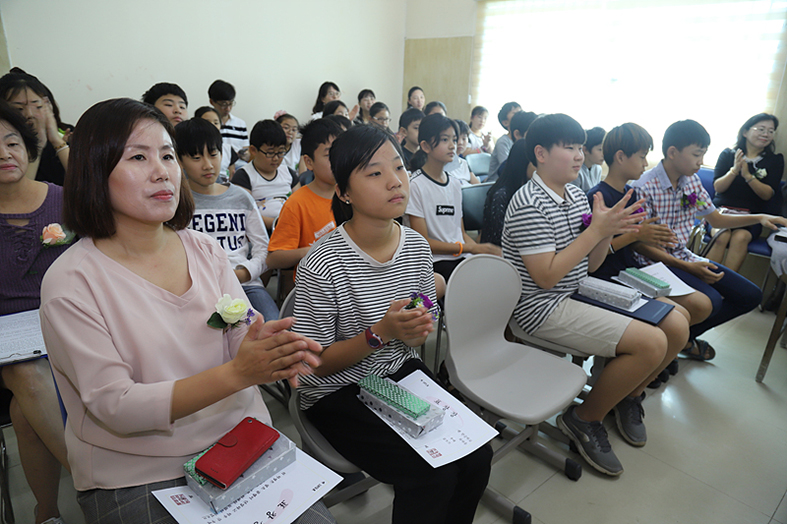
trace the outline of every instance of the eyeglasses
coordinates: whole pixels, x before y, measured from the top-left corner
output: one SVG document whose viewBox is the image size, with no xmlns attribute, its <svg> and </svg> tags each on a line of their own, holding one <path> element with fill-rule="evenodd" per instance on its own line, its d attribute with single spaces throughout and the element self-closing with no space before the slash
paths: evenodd
<svg viewBox="0 0 787 524">
<path fill-rule="evenodd" d="M 287 151 L 266 151 L 258 150 L 258 152 L 267 158 L 282 158 L 286 155 Z"/>
<path fill-rule="evenodd" d="M 774 129 L 767 128 L 761 127 L 752 127 L 751 130 L 757 133 L 761 133 L 766 134 L 771 136 L 775 135 L 776 130 Z"/>
<path fill-rule="evenodd" d="M 231 101 L 226 101 L 216 102 L 216 105 L 224 109 L 230 108 L 234 106 L 236 102 L 234 101 L 236 100 L 229 100 Z"/>
<path fill-rule="evenodd" d="M 389 118 L 383 118 L 373 117 L 372 119 L 384 125 L 388 125 L 391 121 L 393 119 Z"/>
</svg>

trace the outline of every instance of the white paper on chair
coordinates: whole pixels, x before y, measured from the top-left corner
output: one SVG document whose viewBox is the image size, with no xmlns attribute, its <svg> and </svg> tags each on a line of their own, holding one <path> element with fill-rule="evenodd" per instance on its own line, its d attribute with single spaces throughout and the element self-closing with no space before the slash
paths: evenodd
<svg viewBox="0 0 787 524">
<path fill-rule="evenodd" d="M 287 524 L 292 522 L 323 497 L 341 481 L 341 477 L 299 449 L 296 449 L 296 462 L 285 468 L 263 484 L 240 498 L 216 515 L 210 509 L 187 485 L 156 491 L 152 493 L 179 524 L 256 524 L 266 523 Z"/>
<path fill-rule="evenodd" d="M 662 262 L 660 262 L 646 267 L 640 268 L 643 272 L 666 282 L 671 286 L 671 292 L 669 296 L 673 297 L 678 296 L 684 296 L 697 291 L 686 284 L 666 267 Z"/>
<path fill-rule="evenodd" d="M 443 423 L 432 431 L 416 439 L 408 435 L 391 423 L 378 412 L 373 411 L 396 432 L 425 460 L 434 468 L 453 462 L 473 452 L 498 435 L 496 431 L 458 400 L 419 369 L 398 382 L 400 386 L 441 409 L 445 412 Z"/>
<path fill-rule="evenodd" d="M 35 359 L 47 354 L 46 349 L 41 331 L 39 309 L 8 315 L 0 316 L 0 365 Z"/>
</svg>

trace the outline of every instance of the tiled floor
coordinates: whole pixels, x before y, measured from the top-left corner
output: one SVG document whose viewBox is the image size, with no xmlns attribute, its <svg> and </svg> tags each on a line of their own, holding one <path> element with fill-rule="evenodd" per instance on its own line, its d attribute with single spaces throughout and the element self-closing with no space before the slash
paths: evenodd
<svg viewBox="0 0 787 524">
<path fill-rule="evenodd" d="M 658 391 L 649 390 L 644 404 L 649 437 L 647 447 L 637 449 L 627 445 L 609 424 L 612 443 L 626 470 L 619 479 L 604 478 L 585 465 L 579 482 L 570 481 L 560 472 L 516 450 L 493 467 L 491 484 L 533 515 L 533 523 L 560 524 L 579 522 L 586 524 L 642 523 L 719 524 L 736 523 L 787 524 L 787 351 L 778 346 L 763 384 L 756 384 L 754 378 L 775 314 L 755 311 L 707 334 L 705 338 L 714 345 L 719 354 L 711 364 L 682 360 L 680 372 Z M 381 484 L 364 494 L 331 509 L 340 523 L 390 523 L 392 489 Z M 5 430 L 11 453 L 11 490 L 18 523 L 31 523 L 34 502 L 22 474 L 12 430 Z M 61 510 L 68 524 L 83 523 L 69 476 L 64 474 L 61 484 Z M 285 408 L 268 398 L 275 426 L 299 442 Z M 482 505 L 476 515 L 475 523 L 501 523 L 505 520 Z"/>
</svg>

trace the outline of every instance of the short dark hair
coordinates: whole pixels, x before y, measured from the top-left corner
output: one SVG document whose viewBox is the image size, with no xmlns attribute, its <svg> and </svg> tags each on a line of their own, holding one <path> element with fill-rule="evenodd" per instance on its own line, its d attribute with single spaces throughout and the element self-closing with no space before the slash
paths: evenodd
<svg viewBox="0 0 787 524">
<path fill-rule="evenodd" d="M 308 156 L 314 161 L 314 153 L 319 146 L 328 142 L 331 138 L 335 138 L 343 133 L 342 127 L 337 123 L 331 119 L 325 118 L 321 118 L 310 121 L 300 128 L 301 138 L 301 153 Z"/>
<path fill-rule="evenodd" d="M 390 142 L 399 156 L 403 158 L 401 149 L 394 136 L 391 132 L 372 125 L 358 125 L 337 137 L 332 146 L 329 155 L 331 166 L 339 193 L 345 193 L 348 187 L 349 179 L 352 173 L 367 166 L 376 152 L 386 141 Z M 335 193 L 332 200 L 332 209 L 337 226 L 352 218 L 353 213 L 352 206 L 343 202 Z"/>
<path fill-rule="evenodd" d="M 370 117 L 373 117 L 380 112 L 384 110 L 389 111 L 389 115 L 390 114 L 390 110 L 386 104 L 380 101 L 378 101 L 373 104 L 370 108 L 369 113 Z"/>
<path fill-rule="evenodd" d="M 681 151 L 688 146 L 695 145 L 701 148 L 707 148 L 710 144 L 710 136 L 705 128 L 700 124 L 693 120 L 688 119 L 672 123 L 665 132 L 662 143 L 662 152 L 665 158 L 670 147 L 674 146 L 677 150 Z"/>
<path fill-rule="evenodd" d="M 357 99 L 359 103 L 361 102 L 364 97 L 370 96 L 374 98 L 376 98 L 376 96 L 374 92 L 370 89 L 364 89 L 359 92 Z"/>
<path fill-rule="evenodd" d="M 420 110 L 416 108 L 410 107 L 401 114 L 399 121 L 399 127 L 407 129 L 413 122 L 420 121 L 425 117 L 425 114 Z"/>
<path fill-rule="evenodd" d="M 488 109 L 483 106 L 476 106 L 472 109 L 471 114 L 471 119 L 476 116 L 486 113 L 488 114 Z"/>
<path fill-rule="evenodd" d="M 342 115 L 333 114 L 335 115 L 329 115 L 323 118 L 331 121 L 339 125 L 342 130 L 347 130 L 353 127 L 353 123 L 350 119 L 345 117 Z"/>
<path fill-rule="evenodd" d="M 218 112 L 214 107 L 210 106 L 201 106 L 201 107 L 197 109 L 194 113 L 194 117 L 199 118 L 200 118 L 205 114 L 209 112 L 214 112 L 217 116 L 221 117 L 220 116 Z"/>
<path fill-rule="evenodd" d="M 179 157 L 187 156 L 198 156 L 203 154 L 205 147 L 210 151 L 222 151 L 222 138 L 218 129 L 211 123 L 199 117 L 195 117 L 181 122 L 175 127 L 176 150 Z"/>
<path fill-rule="evenodd" d="M 592 150 L 595 147 L 602 144 L 604 137 L 606 133 L 604 129 L 600 127 L 595 127 L 589 130 L 586 130 L 586 140 L 584 145 L 588 150 Z"/>
<path fill-rule="evenodd" d="M 528 159 L 536 166 L 538 165 L 534 147 L 541 146 L 548 150 L 557 145 L 584 144 L 586 140 L 585 132 L 581 125 L 573 118 L 564 114 L 548 114 L 537 117 L 529 127 L 525 140 L 527 149 Z"/>
<path fill-rule="evenodd" d="M 326 81 L 319 87 L 318 94 L 315 105 L 313 107 L 313 113 L 323 112 L 324 104 L 322 100 L 327 94 L 330 88 L 334 89 L 338 92 L 342 92 L 336 83 L 330 81 Z"/>
<path fill-rule="evenodd" d="M 262 145 L 267 145 L 273 147 L 286 146 L 286 135 L 283 130 L 281 124 L 273 120 L 267 119 L 257 122 L 252 129 L 249 138 L 249 144 L 259 150 Z"/>
<path fill-rule="evenodd" d="M 512 101 L 504 104 L 498 114 L 498 120 L 502 127 L 504 121 L 507 119 L 508 113 L 512 110 L 516 108 L 521 108 L 521 105 L 516 102 Z"/>
<path fill-rule="evenodd" d="M 765 121 L 773 121 L 774 125 L 774 129 L 778 129 L 779 123 L 778 118 L 774 115 L 766 113 L 760 113 L 749 118 L 741 127 L 738 133 L 736 147 L 745 153 L 746 151 L 746 138 L 742 135 L 758 123 Z M 775 150 L 775 141 L 771 141 L 771 143 L 762 151 L 766 154 L 772 154 Z"/>
<path fill-rule="evenodd" d="M 285 120 L 290 119 L 295 120 L 296 124 L 298 123 L 298 119 L 294 116 L 288 113 L 284 113 L 275 118 L 275 121 L 281 124 Z"/>
<path fill-rule="evenodd" d="M 407 100 L 408 98 L 407 104 L 407 108 L 412 107 L 412 106 L 409 101 L 410 98 L 415 91 L 419 91 L 424 92 L 422 88 L 418 86 L 412 86 L 408 91 Z"/>
<path fill-rule="evenodd" d="M 341 107 L 347 108 L 346 104 L 340 100 L 334 100 L 325 104 L 323 110 L 323 116 L 327 116 L 332 115 Z"/>
<path fill-rule="evenodd" d="M 64 126 L 61 120 L 59 108 L 51 91 L 36 77 L 27 73 L 18 67 L 14 67 L 6 74 L 0 77 L 0 97 L 7 101 L 15 97 L 18 93 L 27 88 L 31 89 L 35 93 L 42 98 L 46 97 L 51 102 L 55 119 L 59 128 L 63 128 Z"/>
<path fill-rule="evenodd" d="M 230 101 L 235 99 L 236 95 L 235 89 L 233 85 L 223 80 L 217 79 L 208 87 L 208 95 L 210 99 L 217 102 L 220 101 Z"/>
<path fill-rule="evenodd" d="M 37 133 L 28 123 L 25 117 L 15 108 L 11 106 L 5 101 L 0 98 L 0 121 L 6 122 L 10 127 L 14 128 L 21 138 L 27 152 L 28 162 L 34 162 L 38 156 L 38 146 Z"/>
<path fill-rule="evenodd" d="M 142 95 L 142 101 L 151 105 L 155 105 L 156 101 L 163 96 L 170 94 L 178 96 L 184 100 L 187 107 L 188 105 L 188 100 L 186 94 L 183 89 L 176 84 L 163 82 L 154 85 Z"/>
<path fill-rule="evenodd" d="M 538 116 L 533 112 L 519 111 L 511 119 L 509 123 L 509 128 L 510 132 L 517 131 L 523 136 L 527 133 L 529 127 Z"/>
<path fill-rule="evenodd" d="M 469 138 L 470 133 L 470 129 L 467 123 L 460 119 L 456 119 L 454 120 L 457 125 L 458 132 L 457 133 L 457 138 L 464 134 Z"/>
<path fill-rule="evenodd" d="M 610 130 L 604 138 L 602 147 L 604 159 L 609 167 L 613 164 L 615 155 L 618 151 L 622 151 L 628 158 L 640 151 L 645 150 L 649 151 L 653 149 L 653 140 L 650 134 L 642 127 L 634 123 L 625 123 Z"/>
<path fill-rule="evenodd" d="M 424 114 L 428 116 L 433 109 L 439 106 L 447 116 L 447 107 L 443 102 L 439 101 L 433 101 L 426 104 L 423 110 Z"/>
<path fill-rule="evenodd" d="M 126 98 L 105 100 L 94 105 L 81 116 L 70 140 L 71 149 L 64 186 L 63 220 L 66 227 L 81 237 L 89 237 L 96 239 L 111 237 L 117 232 L 109 193 L 108 178 L 121 159 L 125 146 L 137 123 L 142 120 L 150 120 L 163 126 L 174 142 L 174 129 L 162 113 L 148 104 Z M 176 230 L 184 229 L 189 225 L 194 209 L 194 204 L 188 184 L 181 175 L 179 203 L 174 216 L 166 224 Z"/>
</svg>

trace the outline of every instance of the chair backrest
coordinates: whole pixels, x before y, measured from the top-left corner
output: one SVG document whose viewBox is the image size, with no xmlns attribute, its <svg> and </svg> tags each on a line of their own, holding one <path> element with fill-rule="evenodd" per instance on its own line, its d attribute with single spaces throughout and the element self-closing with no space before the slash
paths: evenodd
<svg viewBox="0 0 787 524">
<path fill-rule="evenodd" d="M 295 295 L 297 289 L 293 288 L 284 300 L 281 305 L 280 309 L 279 320 L 293 315 Z"/>
<path fill-rule="evenodd" d="M 471 171 L 477 176 L 484 176 L 489 174 L 489 169 L 491 158 L 491 154 L 487 153 L 479 153 L 470 155 L 466 159 Z"/>
<path fill-rule="evenodd" d="M 504 340 L 504 332 L 509 319 L 520 297 L 521 291 L 521 281 L 517 269 L 505 259 L 494 255 L 482 254 L 468 257 L 454 269 L 449 280 L 445 296 L 446 328 L 449 338 L 449 357 L 458 372 L 465 377 L 489 375 L 504 365 L 506 356 L 494 354 L 496 345 L 484 343 L 495 339 Z"/>
<path fill-rule="evenodd" d="M 487 194 L 490 188 L 494 183 L 491 182 L 462 187 L 462 207 L 464 226 L 467 231 L 476 231 L 482 229 L 484 206 Z"/>
<path fill-rule="evenodd" d="M 699 176 L 703 186 L 710 196 L 711 200 L 715 197 L 715 190 L 713 185 L 714 179 L 714 170 L 711 168 L 702 166 L 697 174 Z"/>
<path fill-rule="evenodd" d="M 355 473 L 361 470 L 346 459 L 337 451 L 333 447 L 311 423 L 300 409 L 299 393 L 297 389 L 294 389 L 288 402 L 288 409 L 293 423 L 301 437 L 303 449 L 317 460 L 333 470 L 342 473 Z"/>
</svg>

